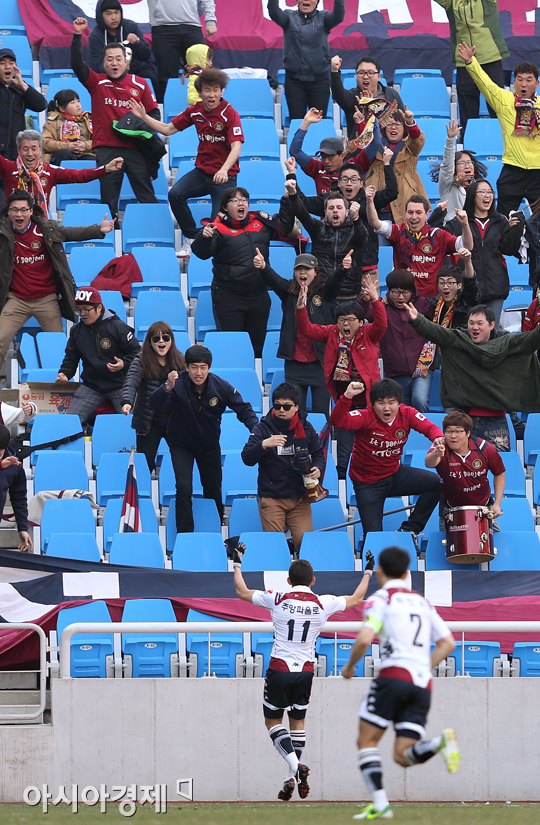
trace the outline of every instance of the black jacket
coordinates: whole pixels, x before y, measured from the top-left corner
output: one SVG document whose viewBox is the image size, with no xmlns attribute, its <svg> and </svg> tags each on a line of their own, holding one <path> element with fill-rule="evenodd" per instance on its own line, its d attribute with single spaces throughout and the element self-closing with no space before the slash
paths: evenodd
<svg viewBox="0 0 540 825">
<path fill-rule="evenodd" d="M 332 96 L 334 100 L 340 107 L 344 111 L 347 123 L 348 137 L 351 139 L 356 137 L 356 124 L 353 117 L 356 111 L 355 107 L 357 103 L 356 96 L 362 98 L 365 94 L 358 86 L 351 89 L 345 89 L 342 80 L 341 71 L 330 73 Z M 375 95 L 376 98 L 383 98 L 391 102 L 396 99 L 399 110 L 404 111 L 405 107 L 398 92 L 391 87 L 379 83 L 377 91 Z"/>
<path fill-rule="evenodd" d="M 91 31 L 88 38 L 88 45 L 90 53 L 90 66 L 97 73 L 104 73 L 103 58 L 103 47 L 109 43 L 116 42 L 122 43 L 127 40 L 128 34 L 133 33 L 139 37 L 139 43 L 133 44 L 127 44 L 132 51 L 132 58 L 130 71 L 135 74 L 140 74 L 140 70 L 149 68 L 157 74 L 157 63 L 150 47 L 144 37 L 144 33 L 139 25 L 131 20 L 124 19 L 122 14 L 121 23 L 114 37 L 109 34 L 106 27 L 101 9 L 104 0 L 98 0 L 95 13 L 96 25 Z"/>
<path fill-rule="evenodd" d="M 278 274 L 267 264 L 261 273 L 269 289 L 273 290 L 282 302 L 282 310 L 283 314 L 277 356 L 286 360 L 292 360 L 297 334 L 296 311 L 297 295 L 288 291 L 292 281 L 283 278 Z M 313 292 L 308 294 L 307 309 L 311 323 L 320 325 L 335 324 L 335 314 L 333 308 L 333 303 L 340 290 L 340 284 L 343 276 L 341 268 L 335 275 Z M 317 341 L 311 341 L 320 363 L 323 365 L 325 344 Z"/>
<path fill-rule="evenodd" d="M 268 10 L 270 18 L 284 29 L 283 42 L 283 62 L 287 74 L 302 81 L 316 81 L 328 77 L 330 65 L 328 38 L 329 31 L 344 20 L 345 12 L 345 0 L 334 0 L 333 12 L 316 10 L 307 14 L 301 12 L 297 9 L 280 10 L 278 0 L 268 0 Z"/>
<path fill-rule="evenodd" d="M 25 472 L 22 465 L 12 465 L 4 469 L 0 469 L 0 519 L 3 513 L 5 505 L 7 493 L 9 492 L 11 503 L 15 517 L 18 531 L 28 531 L 27 485 Z M 14 451 L 7 447 L 2 458 L 15 455 Z"/>
<path fill-rule="evenodd" d="M 29 109 L 36 112 L 44 111 L 47 107 L 46 98 L 39 92 L 30 86 L 24 91 L 12 82 L 8 87 L 0 81 L 0 154 L 9 160 L 16 160 L 18 153 L 16 142 L 16 136 L 19 131 L 25 130 L 25 111 Z"/>
<path fill-rule="evenodd" d="M 150 397 L 154 391 L 160 387 L 162 382 L 158 380 L 141 379 L 141 358 L 139 353 L 133 359 L 128 369 L 122 388 L 121 404 L 131 404 L 133 417 L 132 426 L 139 435 L 147 435 L 150 431 L 154 415 L 154 410 L 150 408 L 149 403 Z"/>
<path fill-rule="evenodd" d="M 483 239 L 476 220 L 469 220 L 474 243 L 474 247 L 472 251 L 472 262 L 477 280 L 480 298 L 482 303 L 492 300 L 508 298 L 510 286 L 507 268 L 503 255 L 513 255 L 517 256 L 525 220 L 521 212 L 521 222 L 514 227 L 510 227 L 507 218 L 496 211 L 491 217 Z M 461 234 L 461 226 L 455 217 L 445 225 L 445 230 L 453 234 Z"/>
<path fill-rule="evenodd" d="M 264 449 L 261 442 L 275 434 L 285 434 L 284 428 L 278 428 L 270 411 L 254 428 L 242 452 L 242 461 L 249 466 L 259 464 L 258 483 L 258 497 L 267 497 L 275 499 L 288 498 L 297 498 L 304 495 L 304 485 L 301 472 L 293 467 L 293 457 L 289 455 L 278 455 L 276 447 Z M 307 420 L 307 413 L 300 411 L 299 416 L 303 425 L 306 437 L 306 444 L 311 456 L 311 467 L 317 467 L 323 472 L 325 468 L 324 452 L 320 444 L 318 435 L 313 427 Z M 286 446 L 293 444 L 293 433 L 288 430 Z"/>
<path fill-rule="evenodd" d="M 361 269 L 363 262 L 363 246 L 367 238 L 367 232 L 361 219 L 353 222 L 349 215 L 342 226 L 334 228 L 325 220 L 317 220 L 310 215 L 298 194 L 290 196 L 285 196 L 281 198 L 279 218 L 283 233 L 289 232 L 295 215 L 298 218 L 312 239 L 312 252 L 319 262 L 319 267 L 323 280 L 330 278 L 341 265 L 344 258 L 352 248 L 356 251 L 353 258 L 353 268 Z"/>
<path fill-rule="evenodd" d="M 133 334 L 133 330 L 112 311 L 104 308 L 98 320 L 90 325 L 85 325 L 82 321 L 72 327 L 66 348 L 64 359 L 59 371 L 71 378 L 75 373 L 80 359 L 83 363 L 81 382 L 99 393 L 121 389 L 131 363 L 140 350 L 140 344 Z M 116 355 L 124 361 L 123 369 L 112 373 L 107 367 L 107 363 L 113 363 Z"/>
<path fill-rule="evenodd" d="M 155 410 L 159 408 L 166 412 L 171 412 L 167 432 L 167 441 L 171 447 L 177 446 L 193 451 L 206 451 L 214 449 L 219 445 L 221 426 L 221 418 L 227 407 L 233 410 L 241 422 L 251 431 L 258 422 L 258 418 L 249 403 L 244 401 L 239 392 L 228 382 L 212 373 L 209 374 L 203 393 L 199 395 L 189 377 L 188 373 L 184 370 L 179 375 L 172 390 L 167 392 L 163 383 L 149 398 L 149 407 Z"/>
<path fill-rule="evenodd" d="M 214 220 L 216 230 L 211 238 L 205 238 L 201 229 L 192 244 L 192 252 L 201 259 L 206 260 L 212 257 L 213 273 L 213 284 L 234 294 L 251 297 L 266 292 L 267 287 L 259 269 L 255 268 L 253 262 L 257 247 L 268 262 L 270 241 L 276 238 L 277 219 L 270 216 L 265 212 L 249 212 L 247 218 L 241 222 L 233 221 L 226 215 L 222 213 Z"/>
</svg>

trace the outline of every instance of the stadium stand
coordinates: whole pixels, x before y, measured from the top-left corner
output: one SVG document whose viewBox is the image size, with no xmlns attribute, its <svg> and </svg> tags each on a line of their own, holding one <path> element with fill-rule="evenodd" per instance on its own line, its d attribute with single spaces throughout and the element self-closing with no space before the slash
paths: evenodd
<svg viewBox="0 0 540 825">
<path fill-rule="evenodd" d="M 71 675 L 75 678 L 105 678 L 112 675 L 113 643 L 113 634 L 99 634 L 85 633 L 74 635 L 71 639 Z M 111 622 L 109 611 L 105 602 L 96 600 L 85 604 L 60 610 L 57 619 L 57 635 L 59 639 L 62 632 L 68 625 L 80 622 Z"/>
<path fill-rule="evenodd" d="M 70 534 L 90 534 L 95 537 L 96 521 L 90 502 L 86 499 L 50 499 L 45 502 L 40 524 L 41 547 L 42 553 L 47 553 L 48 544 L 51 536 L 59 530 L 63 525 L 68 526 Z"/>
<path fill-rule="evenodd" d="M 178 637 L 174 634 L 160 633 L 138 634 L 122 633 L 122 647 L 124 672 L 125 676 L 135 678 L 151 677 L 158 678 L 171 677 L 174 668 L 173 662 L 178 656 Z M 175 622 L 176 618 L 171 602 L 166 599 L 132 599 L 125 602 L 122 618 L 122 622 Z"/>
<path fill-rule="evenodd" d="M 55 532 L 51 533 L 47 546 L 47 555 L 54 557 L 61 558 L 94 562 L 101 562 L 101 556 L 94 533 L 76 532 L 73 531 L 69 532 Z M 71 524 L 67 525 L 71 528 Z"/>
<path fill-rule="evenodd" d="M 163 550 L 158 535 L 154 533 L 144 533 L 124 532 L 114 534 L 111 545 L 109 558 L 110 564 L 136 566 L 154 568 L 164 568 Z"/>
</svg>

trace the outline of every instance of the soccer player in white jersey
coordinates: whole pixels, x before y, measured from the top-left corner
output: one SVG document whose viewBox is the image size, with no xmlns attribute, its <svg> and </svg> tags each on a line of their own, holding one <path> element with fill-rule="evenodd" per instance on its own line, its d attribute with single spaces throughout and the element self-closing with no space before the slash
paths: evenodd
<svg viewBox="0 0 540 825">
<path fill-rule="evenodd" d="M 388 547 L 381 552 L 376 573 L 381 588 L 366 603 L 364 611 L 365 621 L 341 676 L 348 679 L 354 675 L 355 665 L 366 652 L 374 637 L 379 637 L 382 663 L 379 676 L 373 681 L 368 695 L 364 698 L 359 713 L 358 766 L 374 801 L 353 819 L 389 819 L 393 817 L 384 788 L 381 758 L 378 743 L 392 721 L 396 734 L 393 759 L 404 768 L 426 761 L 441 752 L 450 773 L 459 769 L 460 757 L 455 732 L 448 728 L 440 735 L 430 740 L 425 739 L 425 726 L 431 698 L 431 670 L 455 649 L 455 641 L 449 629 L 431 605 L 419 594 L 411 590 L 407 583 L 410 558 L 406 551 L 397 547 Z M 430 654 L 432 641 L 437 644 Z"/>
<path fill-rule="evenodd" d="M 368 588 L 374 565 L 373 556 L 367 557 L 363 578 L 351 596 L 317 595 L 311 589 L 315 579 L 311 563 L 304 559 L 292 561 L 287 580 L 291 588 L 282 593 L 248 589 L 241 573 L 241 556 L 245 546 L 239 544 L 233 554 L 234 581 L 238 597 L 271 611 L 274 630 L 274 643 L 264 686 L 263 709 L 266 726 L 275 748 L 288 765 L 287 777 L 277 799 L 290 801 L 297 779 L 300 798 L 306 798 L 310 789 L 307 780 L 309 768 L 300 762 L 306 742 L 305 719 L 310 697 L 314 671 L 316 641 L 325 623 L 332 614 L 360 605 Z M 282 723 L 285 710 L 289 716 L 290 733 Z"/>
</svg>

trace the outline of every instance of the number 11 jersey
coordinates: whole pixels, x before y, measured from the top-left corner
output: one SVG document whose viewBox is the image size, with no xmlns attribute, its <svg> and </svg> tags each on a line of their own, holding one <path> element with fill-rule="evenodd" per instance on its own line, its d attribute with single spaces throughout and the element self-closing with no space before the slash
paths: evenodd
<svg viewBox="0 0 540 825">
<path fill-rule="evenodd" d="M 308 586 L 298 585 L 283 593 L 255 590 L 251 599 L 254 605 L 264 607 L 271 611 L 274 628 L 274 643 L 269 667 L 274 670 L 294 672 L 314 671 L 316 641 L 325 623 L 332 614 L 346 610 L 346 600 L 344 596 L 324 595 L 316 595 Z"/>
</svg>

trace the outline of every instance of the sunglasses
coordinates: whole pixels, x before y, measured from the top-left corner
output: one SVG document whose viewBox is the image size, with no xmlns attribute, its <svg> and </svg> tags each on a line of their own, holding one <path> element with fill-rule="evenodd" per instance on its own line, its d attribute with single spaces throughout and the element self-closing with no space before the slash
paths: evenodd
<svg viewBox="0 0 540 825">
<path fill-rule="evenodd" d="M 151 342 L 157 344 L 161 339 L 162 341 L 167 342 L 171 341 L 171 337 L 169 334 L 165 333 L 166 334 L 157 335 L 157 334 L 152 336 L 151 338 Z"/>
<path fill-rule="evenodd" d="M 295 405 L 291 403 L 279 404 L 281 403 L 274 402 L 273 405 L 274 410 L 278 411 L 282 409 L 286 411 L 290 411 Z"/>
</svg>

